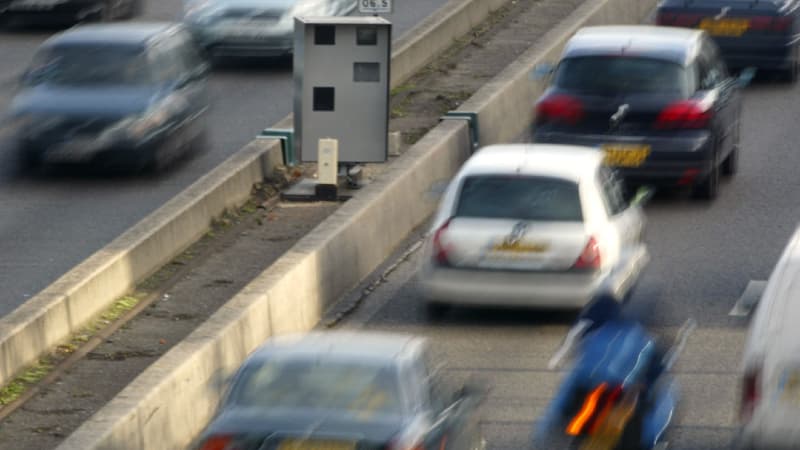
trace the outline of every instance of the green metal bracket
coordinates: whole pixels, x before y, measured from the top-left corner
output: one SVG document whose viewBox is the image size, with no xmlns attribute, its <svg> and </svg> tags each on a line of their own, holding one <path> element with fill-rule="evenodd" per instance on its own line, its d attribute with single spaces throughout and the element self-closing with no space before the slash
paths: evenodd
<svg viewBox="0 0 800 450">
<path fill-rule="evenodd" d="M 470 133 L 473 150 L 477 149 L 479 146 L 479 137 L 478 114 L 474 112 L 470 112 L 450 111 L 440 118 L 440 120 L 467 120 L 468 122 Z"/>
<path fill-rule="evenodd" d="M 285 166 L 294 166 L 298 164 L 295 153 L 294 138 L 294 129 L 276 129 L 266 128 L 258 136 L 258 138 L 265 139 L 275 138 L 281 141 L 283 161 Z"/>
</svg>

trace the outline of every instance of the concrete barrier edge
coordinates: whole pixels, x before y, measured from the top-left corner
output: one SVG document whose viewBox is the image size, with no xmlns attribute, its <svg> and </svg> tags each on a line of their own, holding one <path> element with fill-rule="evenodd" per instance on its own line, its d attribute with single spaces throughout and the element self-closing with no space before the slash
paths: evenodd
<svg viewBox="0 0 800 450">
<path fill-rule="evenodd" d="M 309 330 L 315 325 L 326 308 L 381 263 L 409 233 L 427 219 L 437 205 L 423 199 L 434 184 L 451 176 L 469 155 L 466 122 L 445 121 L 399 158 L 372 184 L 301 240 L 295 247 L 238 294 L 220 311 L 141 375 L 116 398 L 62 443 L 58 450 L 87 449 L 183 449 L 210 419 L 219 398 L 219 381 L 225 379 L 251 351 L 272 335 Z M 484 144 L 501 142 L 504 135 L 517 136 L 526 129 L 530 115 L 515 117 L 507 112 L 533 101 L 527 74 L 537 62 L 557 55 L 565 40 L 582 24 L 635 23 L 641 19 L 639 0 L 591 0 L 566 20 L 550 46 L 531 50 L 464 104 L 485 119 L 502 117 L 513 124 L 495 135 L 489 134 Z M 336 264 L 344 260 L 353 264 Z"/>
</svg>

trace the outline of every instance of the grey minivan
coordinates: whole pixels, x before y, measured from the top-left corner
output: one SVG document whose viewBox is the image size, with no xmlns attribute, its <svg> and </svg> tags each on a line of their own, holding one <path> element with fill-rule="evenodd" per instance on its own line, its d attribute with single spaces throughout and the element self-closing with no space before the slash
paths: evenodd
<svg viewBox="0 0 800 450">
<path fill-rule="evenodd" d="M 80 26 L 58 34 L 42 44 L 22 77 L 20 89 L 11 104 L 10 115 L 13 119 L 15 140 L 24 166 L 79 164 L 91 163 L 128 169 L 164 168 L 182 154 L 197 147 L 205 131 L 205 114 L 208 108 L 206 90 L 208 66 L 201 58 L 189 33 L 180 25 L 164 23 L 119 23 Z"/>
</svg>

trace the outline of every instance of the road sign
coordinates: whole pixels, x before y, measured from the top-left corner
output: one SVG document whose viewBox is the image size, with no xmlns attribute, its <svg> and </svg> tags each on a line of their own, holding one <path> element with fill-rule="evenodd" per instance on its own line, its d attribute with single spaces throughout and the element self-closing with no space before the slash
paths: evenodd
<svg viewBox="0 0 800 450">
<path fill-rule="evenodd" d="M 358 0 L 359 12 L 365 14 L 388 14 L 392 12 L 392 0 Z"/>
</svg>

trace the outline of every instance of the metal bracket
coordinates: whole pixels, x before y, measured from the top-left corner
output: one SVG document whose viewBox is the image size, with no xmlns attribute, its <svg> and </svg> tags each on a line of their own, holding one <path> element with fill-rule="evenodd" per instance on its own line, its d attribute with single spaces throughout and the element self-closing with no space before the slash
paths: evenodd
<svg viewBox="0 0 800 450">
<path fill-rule="evenodd" d="M 298 162 L 295 157 L 294 134 L 294 129 L 277 129 L 267 128 L 262 131 L 256 138 L 265 139 L 276 138 L 281 141 L 283 161 L 285 166 L 295 166 Z"/>
<path fill-rule="evenodd" d="M 477 149 L 479 146 L 479 137 L 478 114 L 474 112 L 449 111 L 445 115 L 440 117 L 440 120 L 467 120 L 468 122 L 473 150 Z"/>
</svg>

